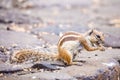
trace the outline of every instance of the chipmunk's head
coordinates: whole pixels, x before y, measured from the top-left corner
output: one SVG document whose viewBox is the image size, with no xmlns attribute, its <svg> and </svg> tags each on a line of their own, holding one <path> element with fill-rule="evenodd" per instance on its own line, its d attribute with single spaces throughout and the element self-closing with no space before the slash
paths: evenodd
<svg viewBox="0 0 120 80">
<path fill-rule="evenodd" d="M 90 40 L 92 43 L 103 44 L 104 42 L 104 34 L 101 32 L 94 29 L 89 31 Z"/>
</svg>

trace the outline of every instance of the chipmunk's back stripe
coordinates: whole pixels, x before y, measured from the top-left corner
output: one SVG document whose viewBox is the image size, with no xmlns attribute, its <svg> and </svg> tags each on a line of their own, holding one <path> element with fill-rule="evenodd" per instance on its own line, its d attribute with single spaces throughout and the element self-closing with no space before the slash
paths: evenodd
<svg viewBox="0 0 120 80">
<path fill-rule="evenodd" d="M 68 32 L 67 31 L 64 35 L 64 36 L 67 35 L 80 35 L 80 33 L 72 31 Z"/>
<path fill-rule="evenodd" d="M 71 31 L 64 33 L 64 35 L 58 40 L 60 40 L 64 37 L 68 35 L 80 35 L 80 33 L 72 31 Z"/>
<path fill-rule="evenodd" d="M 59 44 L 62 45 L 63 42 L 65 41 L 68 41 L 68 40 L 76 40 L 76 39 L 73 39 L 76 36 L 80 35 L 80 33 L 77 32 L 74 32 L 74 31 L 69 31 L 69 32 L 64 33 L 64 35 L 59 39 L 58 46 Z M 67 38 L 67 39 L 63 40 L 63 38 Z M 61 43 L 62 40 L 64 41 Z M 70 36 L 71 36 L 71 39 Z M 72 36 L 71 35 L 72 35 Z M 61 44 L 60 43 L 61 43 Z"/>
<path fill-rule="evenodd" d="M 63 35 L 61 39 L 59 41 L 58 46 L 61 46 L 64 42 L 69 41 L 73 41 L 78 40 L 79 36 L 77 35 L 73 35 L 75 34 L 71 35 Z"/>
</svg>

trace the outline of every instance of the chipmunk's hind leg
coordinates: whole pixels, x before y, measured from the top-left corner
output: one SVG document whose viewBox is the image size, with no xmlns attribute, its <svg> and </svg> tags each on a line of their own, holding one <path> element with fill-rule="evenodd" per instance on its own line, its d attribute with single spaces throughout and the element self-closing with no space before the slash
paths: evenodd
<svg viewBox="0 0 120 80">
<path fill-rule="evenodd" d="M 63 60 L 66 64 L 67 65 L 71 65 L 72 63 L 72 58 L 73 58 L 71 53 L 68 51 L 62 48 L 61 49 L 59 52 L 59 55 L 62 61 Z"/>
</svg>

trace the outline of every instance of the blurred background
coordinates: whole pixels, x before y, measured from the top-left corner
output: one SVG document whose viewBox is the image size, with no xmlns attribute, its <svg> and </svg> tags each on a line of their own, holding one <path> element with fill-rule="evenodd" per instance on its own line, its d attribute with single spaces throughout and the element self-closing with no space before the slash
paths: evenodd
<svg viewBox="0 0 120 80">
<path fill-rule="evenodd" d="M 54 80 L 60 80 L 61 77 L 64 80 L 75 80 L 79 79 L 90 80 L 96 80 L 97 74 L 99 79 L 100 80 L 111 80 L 117 80 L 120 72 L 120 69 L 117 68 L 118 65 L 120 65 L 120 54 L 119 56 L 120 50 L 120 0 L 0 0 L 0 80 L 33 80 L 42 80 L 42 78 L 46 80 L 46 78 L 49 80 L 53 80 L 53 78 L 55 78 Z M 84 54 L 80 54 L 79 58 L 82 65 L 78 66 L 72 65 L 74 66 L 64 67 L 60 66 L 60 70 L 56 69 L 52 66 L 48 66 L 50 65 L 46 63 L 40 63 L 43 65 L 41 70 L 36 69 L 38 68 L 34 68 L 25 64 L 19 64 L 22 66 L 17 66 L 13 64 L 10 63 L 11 57 L 15 55 L 17 50 L 24 49 L 31 49 L 35 50 L 35 49 L 40 52 L 54 53 L 58 53 L 57 46 L 58 41 L 60 37 L 64 32 L 69 31 L 74 31 L 82 33 L 94 28 L 104 33 L 105 35 L 105 42 L 104 46 L 106 47 L 106 51 L 103 52 L 99 51 L 93 52 L 93 53 L 81 51 L 81 53 L 86 53 Z M 45 70 L 47 70 L 46 68 L 50 69 L 50 72 Z M 112 77 L 116 75 L 118 77 Z M 28 62 L 30 61 L 31 62 L 33 60 L 29 60 Z M 59 72 L 63 72 L 59 74 L 58 75 Z M 17 71 L 21 71 L 22 72 L 17 72 Z M 89 77 L 85 76 L 89 75 Z M 51 70 L 51 69 L 53 69 L 54 71 Z M 23 79 L 18 79 L 21 78 Z"/>
<path fill-rule="evenodd" d="M 0 0 L 0 29 L 3 30 L 8 30 L 22 32 L 26 32 L 28 33 L 37 35 L 37 37 L 43 32 L 47 33 L 54 34 L 57 36 L 58 36 L 62 33 L 67 31 L 71 31 L 84 32 L 88 30 L 88 29 L 92 29 L 95 28 L 105 33 L 108 36 L 106 37 L 109 41 L 111 45 L 111 42 L 116 41 L 112 44 L 115 46 L 116 44 L 118 48 L 119 47 L 118 42 L 119 44 L 120 36 L 120 0 Z"/>
</svg>

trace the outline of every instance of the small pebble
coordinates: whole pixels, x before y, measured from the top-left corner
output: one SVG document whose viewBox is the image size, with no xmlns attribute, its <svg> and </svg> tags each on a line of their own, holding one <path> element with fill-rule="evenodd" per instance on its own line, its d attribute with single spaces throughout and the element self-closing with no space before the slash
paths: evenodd
<svg viewBox="0 0 120 80">
<path fill-rule="evenodd" d="M 2 52 L 6 52 L 7 49 L 3 46 L 0 46 L 0 51 Z"/>
<path fill-rule="evenodd" d="M 0 73 L 0 77 L 4 76 L 3 75 L 3 73 Z"/>
<path fill-rule="evenodd" d="M 98 54 L 95 54 L 95 56 L 98 56 Z"/>
<path fill-rule="evenodd" d="M 90 58 L 92 57 L 87 57 Z"/>
<path fill-rule="evenodd" d="M 14 48 L 15 48 L 19 45 L 15 44 L 10 45 Z"/>
</svg>

